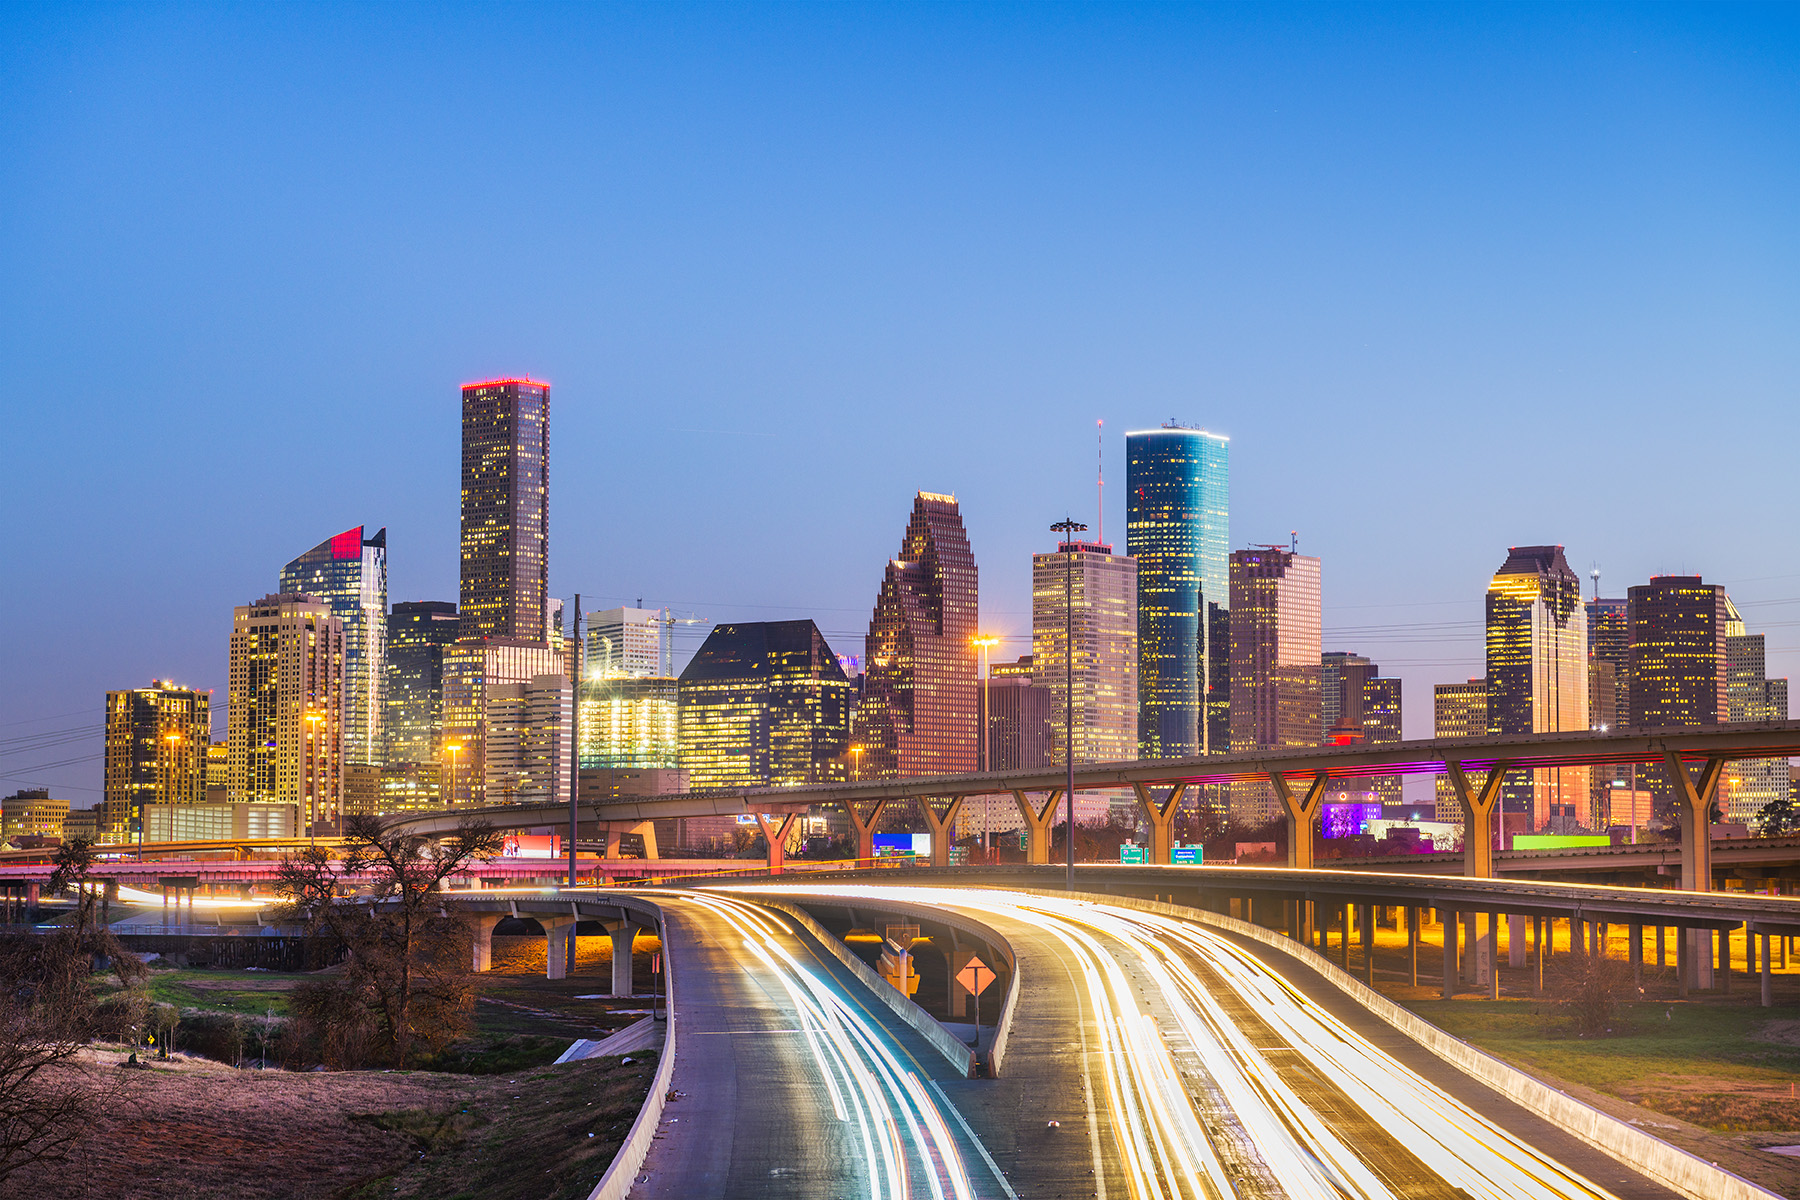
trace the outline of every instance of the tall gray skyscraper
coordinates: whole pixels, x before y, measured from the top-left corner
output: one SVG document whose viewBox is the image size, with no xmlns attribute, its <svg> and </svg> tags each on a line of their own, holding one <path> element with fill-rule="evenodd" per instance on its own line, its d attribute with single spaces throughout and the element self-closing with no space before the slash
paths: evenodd
<svg viewBox="0 0 1800 1200">
<path fill-rule="evenodd" d="M 1145 758 L 1182 757 L 1229 750 L 1229 440 L 1223 436 L 1170 424 L 1157 429 L 1127 433 L 1127 555 L 1137 561 L 1139 755 Z"/>
<path fill-rule="evenodd" d="M 447 602 L 428 601 L 395 603 L 389 616 L 386 685 L 385 761 L 395 763 L 438 763 L 442 725 L 444 656 L 446 648 L 456 640 L 459 622 L 455 604 Z"/>
<path fill-rule="evenodd" d="M 1489 733 L 1520 734 L 1586 730 L 1589 724 L 1587 624 L 1578 579 L 1568 565 L 1561 546 L 1511 546 L 1508 556 L 1491 581 L 1486 594 L 1486 648 Z M 1584 823 L 1591 819 L 1590 769 L 1584 766 L 1515 771 L 1503 786 L 1501 805 L 1510 828 L 1532 831 Z"/>
<path fill-rule="evenodd" d="M 344 643 L 343 686 L 343 753 L 345 762 L 378 764 L 383 761 L 386 672 L 387 572 L 385 527 L 367 538 L 360 526 L 327 539 L 287 564 L 280 573 L 277 594 L 308 594 L 324 602 L 341 623 Z"/>
<path fill-rule="evenodd" d="M 502 637 L 535 643 L 548 641 L 548 384 L 527 379 L 494 379 L 462 387 L 461 594 L 461 635 L 465 638 Z"/>
</svg>

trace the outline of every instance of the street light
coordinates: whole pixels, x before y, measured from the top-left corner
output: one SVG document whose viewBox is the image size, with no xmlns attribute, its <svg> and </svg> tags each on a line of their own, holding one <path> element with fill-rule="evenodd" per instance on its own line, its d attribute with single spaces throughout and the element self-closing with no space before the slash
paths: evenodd
<svg viewBox="0 0 1800 1200">
<path fill-rule="evenodd" d="M 456 756 L 462 751 L 463 747 L 460 743 L 452 743 L 445 746 L 446 751 L 451 757 L 448 793 L 445 799 L 446 807 L 453 807 L 456 801 L 455 784 Z"/>
<path fill-rule="evenodd" d="M 853 782 L 860 782 L 860 763 L 861 757 L 865 751 L 865 747 L 858 745 L 853 745 L 848 748 L 853 760 Z"/>
<path fill-rule="evenodd" d="M 1073 638 L 1072 582 L 1074 547 L 1073 534 L 1087 530 L 1085 524 L 1067 518 L 1050 526 L 1052 531 L 1063 535 L 1062 544 L 1065 556 L 1065 761 L 1067 769 L 1065 807 L 1067 858 L 1067 890 L 1073 891 L 1075 887 L 1074 797 L 1073 768 L 1073 686 L 1072 682 Z"/>
</svg>

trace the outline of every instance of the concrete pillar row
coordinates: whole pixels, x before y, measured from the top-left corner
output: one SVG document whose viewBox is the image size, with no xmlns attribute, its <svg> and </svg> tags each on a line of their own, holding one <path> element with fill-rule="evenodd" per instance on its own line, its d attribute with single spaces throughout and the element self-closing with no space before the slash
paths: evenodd
<svg viewBox="0 0 1800 1200">
<path fill-rule="evenodd" d="M 648 927 L 634 922 L 628 922 L 608 929 L 612 942 L 612 972 L 611 995 L 628 997 L 634 994 L 633 973 L 633 947 L 637 933 Z"/>
<path fill-rule="evenodd" d="M 498 923 L 505 918 L 505 914 L 476 914 L 468 918 L 472 939 L 472 971 L 485 972 L 491 969 L 493 932 Z"/>
<path fill-rule="evenodd" d="M 573 916 L 551 916 L 532 914 L 545 929 L 546 943 L 546 979 L 557 980 L 566 978 L 572 965 L 573 931 L 577 919 Z"/>
</svg>

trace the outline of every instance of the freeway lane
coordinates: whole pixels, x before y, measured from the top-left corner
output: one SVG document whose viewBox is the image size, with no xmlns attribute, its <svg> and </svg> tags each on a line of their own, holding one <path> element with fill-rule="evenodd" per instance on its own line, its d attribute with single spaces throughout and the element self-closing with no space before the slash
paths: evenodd
<svg viewBox="0 0 1800 1200">
<path fill-rule="evenodd" d="M 1023 1195 L 1056 1194 L 1026 1186 L 1044 1108 L 1079 1109 L 1092 1093 L 1095 1119 L 1063 1131 L 1091 1144 L 1088 1193 L 1109 1198 L 1278 1197 L 1450 1200 L 1660 1200 L 1673 1194 L 1494 1096 L 1467 1097 L 1461 1083 L 1439 1089 L 1430 1063 L 1421 1074 L 1386 1052 L 1363 1023 L 1321 1007 L 1254 953 L 1199 924 L 1102 903 L 968 889 L 810 885 L 776 890 L 875 906 L 884 901 L 956 908 L 992 926 L 1013 943 L 1025 986 L 1013 1029 L 1051 1051 L 1074 1049 L 1077 1061 L 1044 1062 L 1015 1041 L 1003 1080 L 947 1089 Z"/>
<path fill-rule="evenodd" d="M 918 1035 L 892 1018 L 839 963 L 773 910 L 722 895 L 657 896 L 668 930 L 680 1025 L 671 1085 L 679 1097 L 666 1106 L 658 1135 L 630 1195 L 671 1200 L 741 1197 L 896 1200 L 914 1196 L 945 1200 L 1007 1194 L 938 1089 L 950 1068 Z"/>
</svg>

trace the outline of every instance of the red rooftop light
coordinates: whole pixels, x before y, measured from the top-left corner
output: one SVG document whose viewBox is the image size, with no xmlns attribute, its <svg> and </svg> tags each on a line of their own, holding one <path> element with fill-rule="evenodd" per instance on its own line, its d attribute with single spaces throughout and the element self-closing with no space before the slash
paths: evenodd
<svg viewBox="0 0 1800 1200">
<path fill-rule="evenodd" d="M 537 387 L 550 387 L 548 381 L 533 380 L 528 377 L 516 378 L 498 378 L 463 384 L 462 390 L 492 386 L 511 385 L 525 385 Z"/>
</svg>

